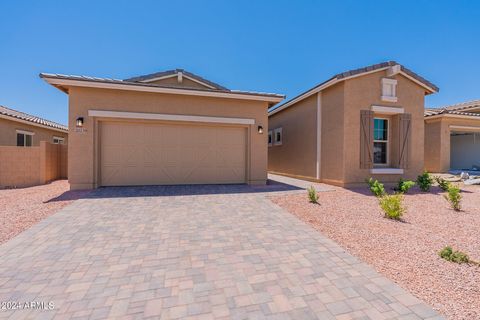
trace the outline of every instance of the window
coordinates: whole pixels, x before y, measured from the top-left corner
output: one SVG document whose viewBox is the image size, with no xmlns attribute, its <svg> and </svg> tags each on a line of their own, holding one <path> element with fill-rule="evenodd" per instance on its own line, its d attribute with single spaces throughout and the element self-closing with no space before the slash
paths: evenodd
<svg viewBox="0 0 480 320">
<path fill-rule="evenodd" d="M 388 164 L 388 119 L 375 118 L 374 121 L 374 164 Z"/>
<path fill-rule="evenodd" d="M 30 132 L 21 130 L 17 130 L 17 146 L 25 147 L 29 147 L 32 146 L 33 138 L 33 132 Z"/>
<path fill-rule="evenodd" d="M 54 136 L 53 139 L 53 143 L 56 144 L 64 144 L 64 139 L 65 138 L 61 137 Z"/>
<path fill-rule="evenodd" d="M 274 145 L 282 145 L 283 138 L 282 129 L 282 128 L 278 128 L 274 130 Z"/>
<path fill-rule="evenodd" d="M 273 144 L 273 134 L 272 130 L 269 130 L 268 133 L 268 145 L 270 148 Z"/>
<path fill-rule="evenodd" d="M 397 80 L 394 79 L 384 78 L 382 80 L 382 97 L 381 97 L 383 101 L 396 102 L 397 102 L 396 88 L 397 84 Z"/>
</svg>

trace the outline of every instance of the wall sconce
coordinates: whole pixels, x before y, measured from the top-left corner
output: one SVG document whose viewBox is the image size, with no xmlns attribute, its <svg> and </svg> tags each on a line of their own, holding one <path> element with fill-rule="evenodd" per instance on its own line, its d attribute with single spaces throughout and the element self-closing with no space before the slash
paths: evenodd
<svg viewBox="0 0 480 320">
<path fill-rule="evenodd" d="M 263 134 L 263 127 L 262 126 L 258 126 L 258 132 L 259 134 Z"/>
<path fill-rule="evenodd" d="M 76 126 L 79 127 L 83 127 L 84 122 L 84 118 L 82 117 L 78 117 L 76 120 Z"/>
</svg>

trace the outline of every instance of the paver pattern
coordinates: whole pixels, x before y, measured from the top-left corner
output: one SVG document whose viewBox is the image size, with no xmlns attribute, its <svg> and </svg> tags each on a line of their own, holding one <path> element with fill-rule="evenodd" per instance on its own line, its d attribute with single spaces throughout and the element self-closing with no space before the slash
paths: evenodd
<svg viewBox="0 0 480 320">
<path fill-rule="evenodd" d="M 339 246 L 267 199 L 265 191 L 283 191 L 279 186 L 256 188 L 245 186 L 182 186 L 177 187 L 105 188 L 94 191 L 85 199 L 78 200 L 0 247 L 0 301 L 54 301 L 55 308 L 49 311 L 29 310 L 0 312 L 0 317 L 14 319 L 32 318 L 39 319 L 60 318 L 93 319 L 115 318 L 128 319 L 410 319 L 441 319 L 432 309 L 345 251 Z M 296 192 L 294 188 L 286 188 L 286 192 Z"/>
</svg>

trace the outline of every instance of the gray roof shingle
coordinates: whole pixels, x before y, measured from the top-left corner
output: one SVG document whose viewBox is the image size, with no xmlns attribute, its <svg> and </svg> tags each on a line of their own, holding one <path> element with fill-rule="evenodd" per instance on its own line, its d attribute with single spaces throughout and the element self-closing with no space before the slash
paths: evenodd
<svg viewBox="0 0 480 320">
<path fill-rule="evenodd" d="M 35 116 L 22 112 L 11 109 L 0 105 L 0 115 L 9 117 L 13 121 L 17 120 L 21 120 L 30 122 L 44 126 L 68 132 L 68 127 L 58 123 L 48 120 Z"/>
</svg>

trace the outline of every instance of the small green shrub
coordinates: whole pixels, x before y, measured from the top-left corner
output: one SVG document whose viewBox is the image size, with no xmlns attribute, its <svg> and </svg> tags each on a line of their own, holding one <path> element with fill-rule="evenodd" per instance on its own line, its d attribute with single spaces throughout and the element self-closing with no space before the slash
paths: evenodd
<svg viewBox="0 0 480 320">
<path fill-rule="evenodd" d="M 398 194 L 390 195 L 384 194 L 380 199 L 380 206 L 384 212 L 386 218 L 397 220 L 400 220 L 406 210 L 403 206 L 403 194 Z"/>
<path fill-rule="evenodd" d="M 468 255 L 460 251 L 453 251 L 451 247 L 450 246 L 446 246 L 439 252 L 439 256 L 445 260 L 457 263 L 469 263 L 470 261 Z"/>
<path fill-rule="evenodd" d="M 367 182 L 371 191 L 374 195 L 378 197 L 382 196 L 386 194 L 384 187 L 384 185 L 377 180 L 373 180 L 371 177 Z"/>
<path fill-rule="evenodd" d="M 461 207 L 461 204 L 460 204 L 462 196 L 460 192 L 461 192 L 460 188 L 458 186 L 451 184 L 453 185 L 450 185 L 447 191 L 447 195 L 444 195 L 445 199 L 451 204 L 452 208 L 456 211 L 460 211 Z"/>
<path fill-rule="evenodd" d="M 308 196 L 310 202 L 313 203 L 318 204 L 318 201 L 319 197 L 316 190 L 313 186 L 311 186 L 307 188 Z"/>
<path fill-rule="evenodd" d="M 450 182 L 436 175 L 435 180 L 438 184 L 440 188 L 444 191 L 448 191 L 449 188 L 451 184 Z"/>
<path fill-rule="evenodd" d="M 394 190 L 398 192 L 403 194 L 407 193 L 409 189 L 413 187 L 415 185 L 415 181 L 405 180 L 402 178 L 400 178 L 400 179 L 397 184 L 397 185 Z"/>
<path fill-rule="evenodd" d="M 429 191 L 432 184 L 433 184 L 433 180 L 430 174 L 426 171 L 424 171 L 423 174 L 419 175 L 417 178 L 417 183 L 422 191 L 427 192 Z"/>
</svg>

